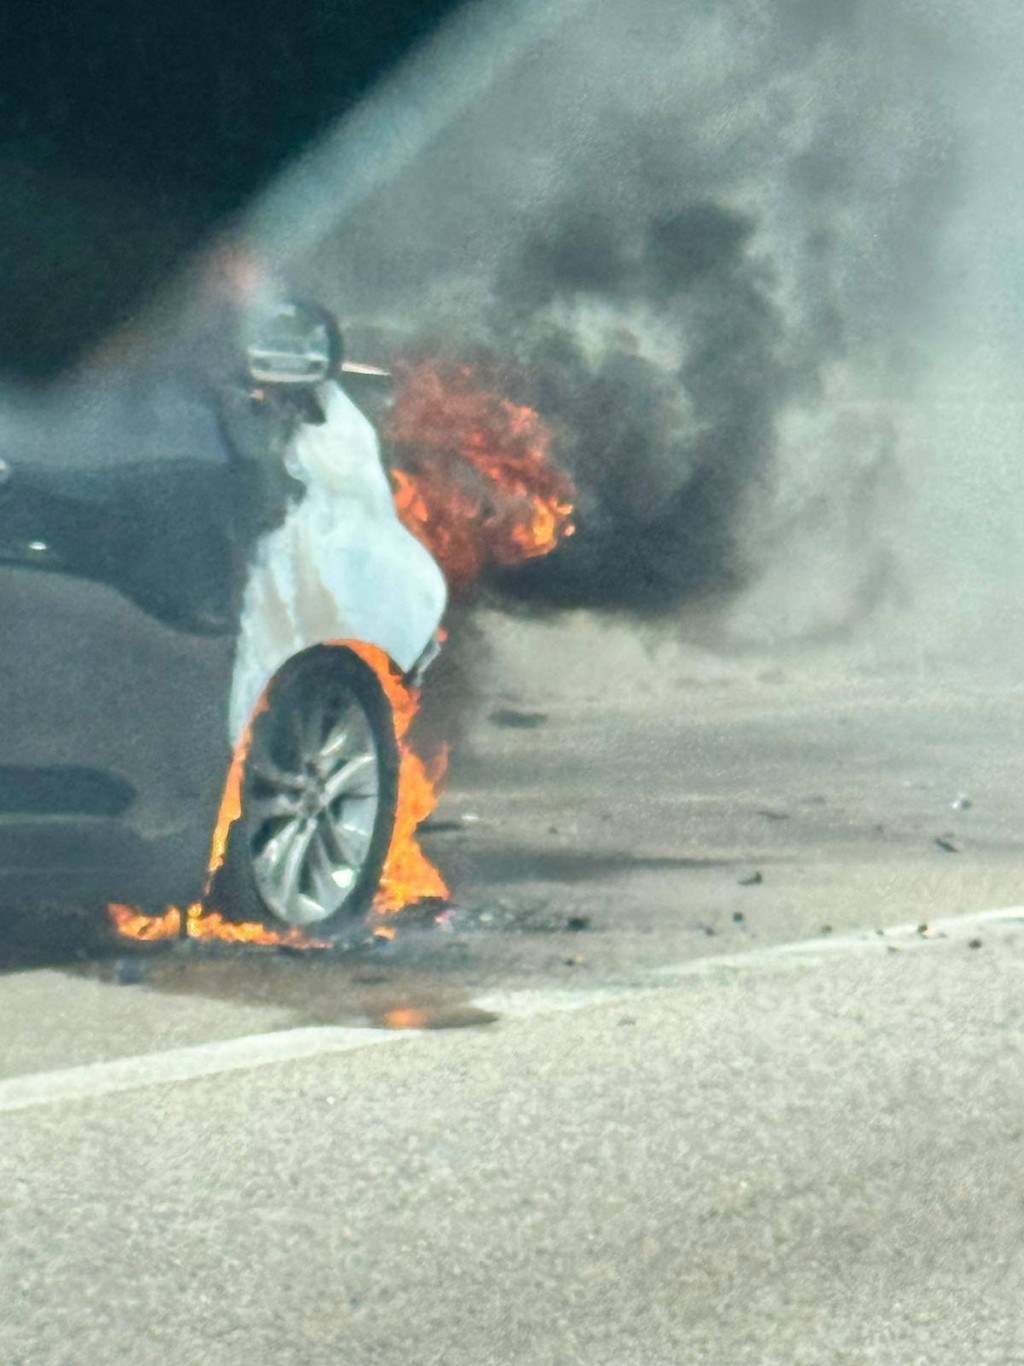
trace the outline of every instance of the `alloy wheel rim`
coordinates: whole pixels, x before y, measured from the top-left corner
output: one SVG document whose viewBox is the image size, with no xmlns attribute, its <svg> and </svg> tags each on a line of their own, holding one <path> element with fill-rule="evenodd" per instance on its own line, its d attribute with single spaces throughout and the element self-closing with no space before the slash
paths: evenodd
<svg viewBox="0 0 1024 1366">
<path fill-rule="evenodd" d="M 339 687 L 291 708 L 263 745 L 255 743 L 248 760 L 245 808 L 251 859 L 258 891 L 271 913 L 292 926 L 308 927 L 338 915 L 358 884 L 370 851 L 379 805 L 379 759 L 373 729 L 364 707 L 350 689 Z"/>
</svg>

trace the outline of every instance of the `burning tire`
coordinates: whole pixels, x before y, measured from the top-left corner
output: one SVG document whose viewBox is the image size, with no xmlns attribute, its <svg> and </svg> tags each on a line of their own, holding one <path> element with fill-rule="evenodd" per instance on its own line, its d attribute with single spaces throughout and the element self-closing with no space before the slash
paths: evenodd
<svg viewBox="0 0 1024 1366">
<path fill-rule="evenodd" d="M 347 649 L 327 648 L 312 651 L 287 665 L 270 689 L 267 707 L 254 719 L 241 792 L 241 811 L 229 834 L 224 865 L 215 879 L 211 901 L 233 919 L 263 918 L 298 929 L 317 939 L 343 937 L 369 910 L 381 876 L 394 825 L 398 790 L 399 756 L 391 707 L 372 669 Z"/>
</svg>

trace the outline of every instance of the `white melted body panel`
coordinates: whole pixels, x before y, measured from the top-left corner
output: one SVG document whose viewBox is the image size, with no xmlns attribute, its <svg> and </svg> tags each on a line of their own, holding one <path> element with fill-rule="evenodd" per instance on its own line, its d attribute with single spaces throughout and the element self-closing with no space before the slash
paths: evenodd
<svg viewBox="0 0 1024 1366">
<path fill-rule="evenodd" d="M 330 384 L 319 395 L 327 420 L 321 425 L 302 425 L 288 453 L 288 470 L 308 487 L 304 498 L 289 510 L 283 523 L 258 542 L 245 589 L 230 706 L 231 740 L 236 745 L 264 688 L 290 656 L 319 643 L 348 639 L 378 646 L 404 671 L 410 670 L 433 639 L 448 600 L 445 582 L 437 562 L 399 520 L 373 426 L 338 385 Z"/>
</svg>

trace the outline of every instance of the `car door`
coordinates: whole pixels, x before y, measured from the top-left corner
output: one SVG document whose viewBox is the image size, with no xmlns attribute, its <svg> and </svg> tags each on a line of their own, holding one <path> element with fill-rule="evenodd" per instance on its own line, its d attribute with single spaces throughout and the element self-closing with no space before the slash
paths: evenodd
<svg viewBox="0 0 1024 1366">
<path fill-rule="evenodd" d="M 227 711 L 237 626 L 239 571 L 247 549 L 238 528 L 234 469 L 210 395 L 158 367 L 75 387 L 74 392 L 6 414 L 0 425 L 0 719 L 0 895 L 89 896 L 152 905 L 196 899 L 202 888 L 209 838 L 229 757 Z"/>
</svg>

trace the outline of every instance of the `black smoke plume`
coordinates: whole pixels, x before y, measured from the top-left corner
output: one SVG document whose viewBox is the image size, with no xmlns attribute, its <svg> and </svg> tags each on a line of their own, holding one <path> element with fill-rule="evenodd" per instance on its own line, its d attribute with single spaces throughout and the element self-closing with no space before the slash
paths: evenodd
<svg viewBox="0 0 1024 1366">
<path fill-rule="evenodd" d="M 776 559 L 798 561 L 806 535 L 830 557 L 829 593 L 859 611 L 882 592 L 890 555 L 878 531 L 878 499 L 897 486 L 891 406 L 911 382 L 937 296 L 935 266 L 944 218 L 957 184 L 956 117 L 945 94 L 949 35 L 908 0 L 796 0 L 770 7 L 747 0 L 691 5 L 649 0 L 637 7 L 594 0 L 554 40 L 526 57 L 308 264 L 309 280 L 337 282 L 333 301 L 344 316 L 362 316 L 457 355 L 489 354 L 509 364 L 514 399 L 535 406 L 556 432 L 556 451 L 579 485 L 578 534 L 553 555 L 506 576 L 500 587 L 509 597 L 551 607 L 592 607 L 662 616 L 694 598 L 720 597 L 758 578 Z"/>
<path fill-rule="evenodd" d="M 778 357 L 781 320 L 747 251 L 752 226 L 744 216 L 714 203 L 698 203 L 621 230 L 592 214 L 583 220 L 573 217 L 525 243 L 521 256 L 504 269 L 495 287 L 500 313 L 493 324 L 528 375 L 522 397 L 556 427 L 556 451 L 574 473 L 580 489 L 577 535 L 552 556 L 532 562 L 504 580 L 510 594 L 560 605 L 664 611 L 694 593 L 731 586 L 741 579 L 745 565 L 733 530 L 739 500 L 751 481 L 764 475 L 772 452 L 772 411 L 799 382 Z M 641 339 L 623 322 L 594 356 L 574 328 L 549 320 L 552 306 L 589 300 L 629 313 L 640 307 L 670 327 L 696 335 L 693 346 L 675 367 L 643 355 Z"/>
</svg>

